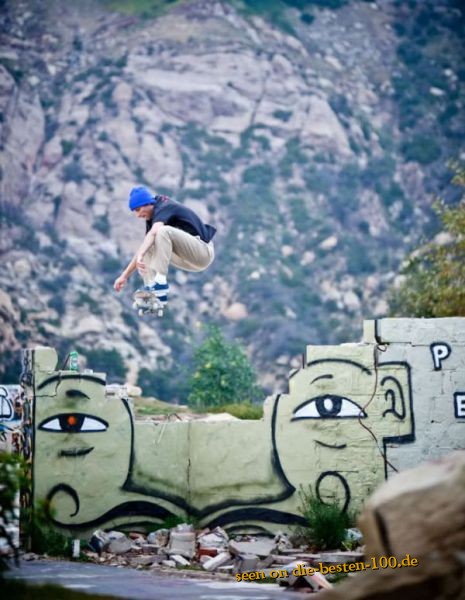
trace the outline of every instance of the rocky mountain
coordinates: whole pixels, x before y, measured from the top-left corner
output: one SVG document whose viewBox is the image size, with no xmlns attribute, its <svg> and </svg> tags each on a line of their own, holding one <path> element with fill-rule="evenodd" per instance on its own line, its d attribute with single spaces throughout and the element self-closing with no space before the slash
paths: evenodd
<svg viewBox="0 0 465 600">
<path fill-rule="evenodd" d="M 388 312 L 387 295 L 405 255 L 436 227 L 431 207 L 435 193 L 454 202 L 447 161 L 464 160 L 465 18 L 461 0 L 242 0 L 112 1 L 82 0 L 78 4 L 35 0 L 3 0 L 0 21 L 1 231 L 0 306 L 2 367 L 5 381 L 18 372 L 18 349 L 27 345 L 52 344 L 65 353 L 75 347 L 95 366 L 104 363 L 113 378 L 140 382 L 142 369 L 146 391 L 168 399 L 183 400 L 183 381 L 203 324 L 218 323 L 227 336 L 244 344 L 266 390 L 281 390 L 288 370 L 297 364 L 306 344 L 354 341 L 360 334 L 362 318 L 385 316 Z M 138 319 L 132 310 L 130 289 L 116 295 L 111 285 L 144 237 L 144 226 L 127 209 L 128 191 L 137 183 L 174 196 L 218 228 L 215 264 L 205 273 L 192 275 L 178 270 L 171 273 L 172 299 L 164 320 Z"/>
</svg>

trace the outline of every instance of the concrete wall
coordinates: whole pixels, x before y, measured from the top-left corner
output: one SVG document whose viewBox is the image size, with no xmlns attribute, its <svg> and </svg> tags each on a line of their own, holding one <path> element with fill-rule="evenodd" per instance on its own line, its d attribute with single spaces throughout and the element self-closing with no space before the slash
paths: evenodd
<svg viewBox="0 0 465 600">
<path fill-rule="evenodd" d="M 289 376 L 289 392 L 267 399 L 262 421 L 193 422 L 135 422 L 130 403 L 119 388 L 105 389 L 105 375 L 56 371 L 57 359 L 54 349 L 38 348 L 29 352 L 25 362 L 29 363 L 32 376 L 28 390 L 34 413 L 33 500 L 50 498 L 56 525 L 76 535 L 87 535 L 97 527 L 117 527 L 162 521 L 171 515 L 191 515 L 207 526 L 221 525 L 231 530 L 277 530 L 299 522 L 299 488 L 310 486 L 322 500 L 337 499 L 344 509 L 356 509 L 381 481 L 394 471 L 465 446 L 465 318 L 429 320 L 386 319 L 376 322 L 365 322 L 363 343 L 334 346 L 307 346 L 302 367 Z"/>
<path fill-rule="evenodd" d="M 21 427 L 22 411 L 23 402 L 20 385 L 0 385 L 0 450 L 4 450 L 8 452 L 19 452 L 21 444 L 21 435 L 20 431 Z"/>
</svg>

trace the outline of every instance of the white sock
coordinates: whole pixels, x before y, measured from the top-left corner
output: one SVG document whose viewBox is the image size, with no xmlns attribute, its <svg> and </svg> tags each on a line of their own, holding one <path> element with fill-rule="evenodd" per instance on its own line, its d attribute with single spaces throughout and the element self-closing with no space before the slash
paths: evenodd
<svg viewBox="0 0 465 600">
<path fill-rule="evenodd" d="M 168 282 L 167 281 L 166 275 L 156 273 L 155 279 L 154 282 L 157 283 L 164 285 Z"/>
</svg>

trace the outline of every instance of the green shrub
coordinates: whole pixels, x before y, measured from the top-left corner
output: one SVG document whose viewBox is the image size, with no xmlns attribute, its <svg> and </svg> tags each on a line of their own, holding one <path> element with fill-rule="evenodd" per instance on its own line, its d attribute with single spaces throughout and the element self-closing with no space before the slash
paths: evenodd
<svg viewBox="0 0 465 600">
<path fill-rule="evenodd" d="M 325 503 L 315 496 L 310 487 L 306 490 L 302 487 L 299 493 L 300 502 L 299 511 L 307 523 L 307 527 L 299 527 L 297 530 L 298 535 L 308 543 L 320 550 L 328 550 L 341 548 L 346 538 L 346 530 L 351 524 L 351 518 L 347 513 L 342 511 L 338 503 Z"/>
<path fill-rule="evenodd" d="M 152 396 L 166 402 L 182 401 L 188 395 L 188 389 L 184 370 L 176 365 L 172 369 L 168 369 L 161 364 L 153 368 L 142 367 L 139 371 L 137 385 L 142 388 L 144 396 Z"/>
<path fill-rule="evenodd" d="M 276 110 L 273 112 L 273 116 L 277 119 L 284 121 L 282 122 L 286 122 L 291 118 L 292 114 L 292 111 Z"/>
<path fill-rule="evenodd" d="M 81 351 L 87 357 L 87 366 L 95 371 L 101 371 L 107 373 L 108 379 L 112 382 L 120 383 L 124 382 L 127 370 L 121 355 L 116 349 L 109 350 L 95 348 L 97 349 L 85 350 Z"/>
<path fill-rule="evenodd" d="M 73 141 L 65 140 L 61 140 L 61 144 L 63 156 L 66 156 L 70 154 L 73 149 L 75 145 Z"/>
<path fill-rule="evenodd" d="M 423 165 L 427 165 L 441 157 L 441 149 L 439 145 L 432 136 L 418 135 L 403 144 L 402 149 L 404 156 L 407 161 L 415 161 Z"/>
<path fill-rule="evenodd" d="M 213 326 L 209 328 L 207 337 L 194 353 L 194 369 L 190 381 L 191 391 L 188 398 L 189 405 L 199 409 L 227 404 L 236 404 L 244 402 L 251 402 L 262 399 L 263 395 L 256 383 L 256 376 L 242 348 L 237 344 L 227 342 L 218 327 Z"/>
<path fill-rule="evenodd" d="M 0 454 L 0 537 L 5 538 L 10 549 L 12 550 L 15 560 L 18 560 L 18 550 L 14 545 L 7 528 L 16 521 L 15 516 L 15 507 L 16 497 L 19 491 L 26 483 L 26 465 L 20 456 L 1 451 Z M 0 554 L 0 579 L 2 574 L 8 567 L 8 559 L 4 554 Z"/>
<path fill-rule="evenodd" d="M 65 182 L 69 182 L 73 181 L 77 183 L 82 182 L 85 177 L 85 173 L 82 168 L 78 160 L 74 160 L 63 167 L 63 178 Z"/>
<path fill-rule="evenodd" d="M 109 215 L 105 214 L 95 219 L 93 223 L 93 228 L 100 232 L 101 233 L 106 236 L 110 233 L 111 228 L 108 216 Z"/>
<path fill-rule="evenodd" d="M 53 513 L 50 504 L 47 500 L 42 500 L 35 505 L 31 515 L 27 520 L 28 525 L 25 533 L 30 542 L 32 551 L 41 554 L 46 554 L 50 556 L 71 556 L 71 550 L 72 538 L 67 537 L 56 530 L 51 522 L 51 518 L 53 518 Z"/>
</svg>

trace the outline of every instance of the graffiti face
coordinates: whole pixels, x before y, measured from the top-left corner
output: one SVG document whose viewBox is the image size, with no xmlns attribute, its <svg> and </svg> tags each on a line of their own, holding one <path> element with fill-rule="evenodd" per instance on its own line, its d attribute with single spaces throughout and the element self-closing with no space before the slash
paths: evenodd
<svg viewBox="0 0 465 600">
<path fill-rule="evenodd" d="M 337 347 L 337 353 L 321 348 L 309 352 L 307 364 L 290 379 L 289 394 L 279 397 L 275 411 L 274 444 L 276 453 L 286 478 L 296 488 L 311 483 L 314 492 L 324 500 L 338 499 L 346 509 L 350 500 L 352 481 L 358 486 L 366 486 L 384 475 L 383 447 L 389 441 L 402 442 L 404 437 L 412 434 L 409 374 L 408 366 L 401 363 L 388 363 L 375 367 L 373 348 L 355 347 Z M 357 489 L 358 494 L 364 496 L 363 489 Z"/>
<path fill-rule="evenodd" d="M 90 519 L 94 509 L 105 495 L 123 486 L 128 473 L 132 439 L 131 419 L 126 404 L 118 398 L 105 396 L 105 382 L 97 377 L 82 375 L 51 376 L 40 384 L 36 395 L 41 399 L 36 404 L 35 422 L 36 426 L 36 485 L 41 486 L 40 468 L 47 469 L 47 463 L 52 461 L 58 467 L 53 475 L 46 473 L 47 489 L 43 489 L 42 496 L 52 498 L 57 521 L 71 523 L 79 512 L 79 521 Z M 84 494 L 93 496 L 96 500 L 81 507 L 79 499 Z"/>
</svg>

